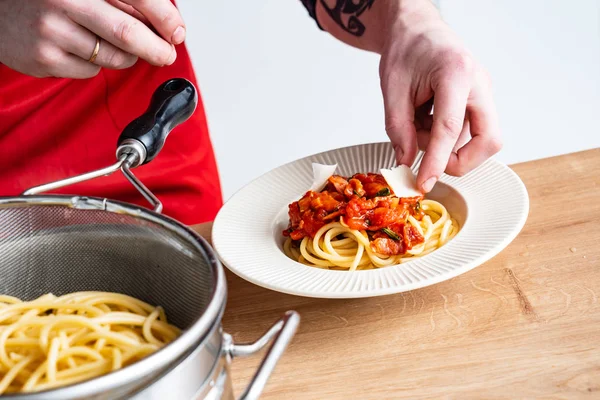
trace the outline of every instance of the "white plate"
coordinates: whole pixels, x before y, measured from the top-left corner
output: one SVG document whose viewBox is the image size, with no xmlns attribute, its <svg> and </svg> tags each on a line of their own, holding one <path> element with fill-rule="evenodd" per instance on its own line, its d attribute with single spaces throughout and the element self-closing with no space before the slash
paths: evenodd
<svg viewBox="0 0 600 400">
<path fill-rule="evenodd" d="M 337 174 L 348 176 L 360 172 L 378 172 L 380 168 L 389 168 L 395 165 L 393 149 L 389 143 L 375 143 L 337 149 L 307 157 L 279 167 L 258 178 L 237 192 L 221 209 L 214 223 L 212 238 L 214 247 L 225 265 L 237 275 L 255 284 L 277 291 L 301 296 L 331 298 L 352 298 L 376 296 L 402 292 L 438 283 L 468 271 L 495 256 L 515 238 L 525 223 L 529 208 L 529 201 L 525 185 L 510 168 L 492 159 L 470 173 L 460 178 L 444 175 L 428 197 L 441 202 L 460 224 L 460 231 L 453 239 L 439 249 L 425 256 L 403 264 L 376 269 L 350 272 L 320 269 L 303 265 L 288 258 L 282 251 L 284 239 L 281 233 L 288 225 L 288 204 L 300 198 L 309 188 L 312 182 L 312 163 L 338 164 Z M 417 172 L 421 154 L 412 169 Z"/>
</svg>

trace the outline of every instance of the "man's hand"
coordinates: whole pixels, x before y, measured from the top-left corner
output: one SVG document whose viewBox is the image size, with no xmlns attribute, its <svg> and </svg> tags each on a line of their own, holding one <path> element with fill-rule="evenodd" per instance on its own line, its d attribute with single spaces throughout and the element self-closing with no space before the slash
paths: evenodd
<svg viewBox="0 0 600 400">
<path fill-rule="evenodd" d="M 501 149 L 499 126 L 491 91 L 491 84 L 486 72 L 479 66 L 454 34 L 430 5 L 398 19 L 392 27 L 392 32 L 383 47 L 380 68 L 381 85 L 385 104 L 386 130 L 395 148 L 398 163 L 410 165 L 414 161 L 418 147 L 427 150 L 422 161 L 417 181 L 418 186 L 425 192 L 429 192 L 444 171 L 452 175 L 463 175 L 479 165 Z M 430 115 L 433 104 L 434 113 Z"/>
<path fill-rule="evenodd" d="M 37 77 L 49 77 L 88 78 L 96 75 L 102 67 L 117 69 L 130 67 L 140 58 L 159 66 L 172 64 L 177 56 L 173 45 L 183 42 L 185 35 L 184 23 L 177 9 L 169 0 L 146 1 L 142 0 L 44 0 L 26 1 L 0 0 L 0 62 L 20 72 Z M 97 36 L 101 39 L 99 51 L 93 64 L 88 62 L 94 50 Z M 159 33 L 154 33 L 145 23 L 149 23 Z"/>
<path fill-rule="evenodd" d="M 381 53 L 380 75 L 385 107 L 386 130 L 395 150 L 398 164 L 412 165 L 419 147 L 425 151 L 417 179 L 418 187 L 428 193 L 444 171 L 452 175 L 463 175 L 479 165 L 501 149 L 499 124 L 492 96 L 490 81 L 486 72 L 476 62 L 449 27 L 442 20 L 438 12 L 429 0 L 362 0 L 358 2 L 349 0 L 318 0 L 317 14 L 322 25 L 336 37 L 354 46 Z M 344 11 L 353 15 L 344 15 Z"/>
</svg>

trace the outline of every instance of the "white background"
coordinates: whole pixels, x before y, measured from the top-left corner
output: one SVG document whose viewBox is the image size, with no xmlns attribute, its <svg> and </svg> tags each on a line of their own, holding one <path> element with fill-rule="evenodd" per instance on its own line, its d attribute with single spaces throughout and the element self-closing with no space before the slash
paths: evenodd
<svg viewBox="0 0 600 400">
<path fill-rule="evenodd" d="M 298 0 L 209 1 L 178 0 L 188 28 L 187 42 L 197 73 L 220 170 L 225 198 L 259 175 L 283 163 L 321 151 L 353 144 L 386 140 L 378 75 L 378 56 L 349 47 L 318 30 Z M 497 158 L 506 163 L 525 161 L 600 146 L 600 0 L 440 0 L 442 15 L 461 36 L 474 54 L 489 70 L 494 80 L 495 96 L 501 119 L 505 146 Z"/>
</svg>

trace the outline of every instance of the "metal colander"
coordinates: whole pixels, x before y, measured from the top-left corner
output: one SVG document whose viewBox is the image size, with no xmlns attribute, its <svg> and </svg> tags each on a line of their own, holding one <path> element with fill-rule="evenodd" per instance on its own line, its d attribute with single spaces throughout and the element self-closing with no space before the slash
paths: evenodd
<svg viewBox="0 0 600 400">
<path fill-rule="evenodd" d="M 187 237 L 183 237 L 174 230 L 134 216 L 100 210 L 78 209 L 62 205 L 0 206 L 0 293 L 17 297 L 24 300 L 31 300 L 47 293 L 58 295 L 79 291 L 106 291 L 126 294 L 138 298 L 151 304 L 163 306 L 171 322 L 183 329 L 188 328 L 204 311 L 212 296 L 215 277 L 208 258 L 204 252 Z"/>
<path fill-rule="evenodd" d="M 59 196 L 26 196 L 0 199 L 0 294 L 10 295 L 25 300 L 31 300 L 47 293 L 59 295 L 80 291 L 106 291 L 126 294 L 155 305 L 163 306 L 170 322 L 184 330 L 181 336 L 160 350 L 132 365 L 100 377 L 77 384 L 39 393 L 12 395 L 6 399 L 110 399 L 127 398 L 143 389 L 167 373 L 191 353 L 218 327 L 225 306 L 226 290 L 222 268 L 205 240 L 170 218 L 123 203 L 96 198 Z"/>
</svg>

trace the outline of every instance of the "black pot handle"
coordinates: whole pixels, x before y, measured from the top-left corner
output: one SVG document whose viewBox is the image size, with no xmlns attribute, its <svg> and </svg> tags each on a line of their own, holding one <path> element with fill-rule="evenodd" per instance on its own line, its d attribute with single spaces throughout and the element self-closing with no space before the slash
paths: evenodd
<svg viewBox="0 0 600 400">
<path fill-rule="evenodd" d="M 193 113 L 197 105 L 198 97 L 196 89 L 190 81 L 182 78 L 176 78 L 167 81 L 157 88 L 152 97 L 148 108 L 145 113 L 128 124 L 119 137 L 117 145 L 121 149 L 129 147 L 133 140 L 137 141 L 142 144 L 145 149 L 145 153 L 138 165 L 147 163 L 154 159 L 162 148 L 168 135 L 174 128 L 188 119 Z"/>
</svg>

